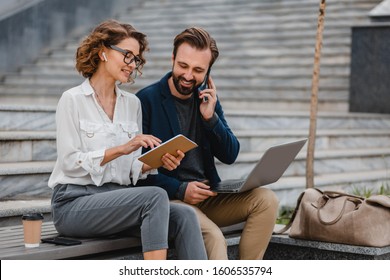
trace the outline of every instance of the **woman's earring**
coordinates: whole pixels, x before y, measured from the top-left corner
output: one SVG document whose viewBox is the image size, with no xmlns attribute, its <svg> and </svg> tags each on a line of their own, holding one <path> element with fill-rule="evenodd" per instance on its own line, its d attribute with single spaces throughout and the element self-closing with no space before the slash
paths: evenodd
<svg viewBox="0 0 390 280">
<path fill-rule="evenodd" d="M 104 61 L 108 62 L 106 61 L 108 61 L 106 56 L 104 51 L 102 54 L 102 55 L 104 59 Z"/>
</svg>

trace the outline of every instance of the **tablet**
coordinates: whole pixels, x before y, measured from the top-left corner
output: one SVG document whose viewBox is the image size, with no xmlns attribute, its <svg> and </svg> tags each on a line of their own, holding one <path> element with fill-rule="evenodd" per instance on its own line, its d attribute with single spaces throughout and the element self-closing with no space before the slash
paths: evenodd
<svg viewBox="0 0 390 280">
<path fill-rule="evenodd" d="M 177 150 L 181 150 L 184 153 L 198 146 L 197 144 L 181 134 L 176 136 L 154 148 L 137 158 L 142 162 L 154 168 L 160 168 L 163 164 L 161 160 L 162 156 L 167 153 L 171 154 L 178 157 Z"/>
</svg>

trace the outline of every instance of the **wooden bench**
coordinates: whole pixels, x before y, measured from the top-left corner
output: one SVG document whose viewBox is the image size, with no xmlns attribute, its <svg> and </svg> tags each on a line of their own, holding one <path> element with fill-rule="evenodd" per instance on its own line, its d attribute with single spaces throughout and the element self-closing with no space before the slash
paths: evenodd
<svg viewBox="0 0 390 280">
<path fill-rule="evenodd" d="M 139 238 L 135 237 L 118 237 L 96 238 L 77 238 L 82 242 L 80 245 L 68 246 L 54 245 L 56 244 L 41 243 L 39 247 L 35 248 L 25 248 L 23 237 L 23 225 L 13 225 L 15 226 L 0 227 L 0 259 L 5 260 L 10 259 L 14 260 L 21 259 L 25 260 L 30 259 L 46 260 L 55 259 L 142 259 L 141 243 Z M 230 245 L 238 245 L 242 225 L 240 224 L 235 226 L 224 228 L 223 231 L 227 239 L 232 239 L 227 243 Z M 52 222 L 44 222 L 42 226 L 42 238 L 59 236 Z M 168 258 L 176 258 L 174 249 L 170 249 L 168 253 Z M 234 259 L 236 256 L 232 256 Z"/>
<path fill-rule="evenodd" d="M 0 227 L 0 259 L 5 260 L 10 259 L 15 260 L 22 259 L 26 260 L 31 259 L 45 260 L 58 259 L 142 259 L 141 246 L 139 238 L 133 237 L 122 237 L 100 238 L 79 239 L 83 244 L 72 246 L 65 246 L 43 243 L 37 248 L 25 248 L 23 238 L 23 228 L 22 225 Z M 274 260 L 287 260 L 291 259 L 298 260 L 354 260 L 361 259 L 368 260 L 381 259 L 386 260 L 390 259 L 390 246 L 379 248 L 358 246 L 306 240 L 302 240 L 290 238 L 286 233 L 282 235 L 273 235 L 263 259 Z M 228 244 L 228 251 L 229 259 L 236 259 L 238 255 L 238 246 L 240 239 L 243 224 L 233 226 L 222 229 Z M 51 222 L 44 222 L 42 228 L 42 238 L 58 236 L 58 234 Z M 176 258 L 174 249 L 168 250 L 168 258 L 172 260 Z M 281 225 L 276 225 L 275 230 L 279 229 Z"/>
<path fill-rule="evenodd" d="M 4 260 L 9 259 L 17 260 L 18 259 L 45 259 L 43 260 L 56 259 L 84 258 L 105 253 L 113 252 L 117 250 L 136 249 L 141 253 L 141 244 L 139 238 L 133 237 L 123 237 L 100 239 L 102 238 L 79 239 L 83 244 L 72 246 L 63 246 L 45 243 L 41 243 L 39 247 L 35 248 L 25 248 L 23 237 L 23 225 L 18 226 L 11 226 L 0 228 L 0 259 Z M 53 237 L 58 235 L 52 222 L 45 222 L 42 226 L 42 238 Z"/>
</svg>

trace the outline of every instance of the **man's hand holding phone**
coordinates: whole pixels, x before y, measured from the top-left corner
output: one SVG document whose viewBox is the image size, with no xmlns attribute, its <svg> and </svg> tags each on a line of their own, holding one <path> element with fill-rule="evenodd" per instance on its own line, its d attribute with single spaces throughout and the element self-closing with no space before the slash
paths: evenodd
<svg viewBox="0 0 390 280">
<path fill-rule="evenodd" d="M 198 89 L 198 93 L 200 97 L 201 93 L 202 92 L 206 89 L 209 88 L 208 81 L 209 81 L 209 77 L 211 69 L 210 67 L 209 67 L 203 81 L 199 86 Z M 203 102 L 208 102 L 208 96 L 204 95 L 205 96 L 201 97 Z"/>
<path fill-rule="evenodd" d="M 202 99 L 200 106 L 200 111 L 204 120 L 209 120 L 213 117 L 217 100 L 216 89 L 215 85 L 211 77 L 209 75 L 208 80 L 208 84 L 207 88 L 203 89 L 204 90 L 199 91 L 199 98 Z M 207 98 L 206 102 L 202 100 Z"/>
</svg>

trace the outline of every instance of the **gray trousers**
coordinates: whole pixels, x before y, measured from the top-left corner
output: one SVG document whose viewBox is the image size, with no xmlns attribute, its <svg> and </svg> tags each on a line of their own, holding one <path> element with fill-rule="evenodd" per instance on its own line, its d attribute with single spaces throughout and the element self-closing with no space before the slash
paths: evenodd
<svg viewBox="0 0 390 280">
<path fill-rule="evenodd" d="M 167 194 L 163 189 L 156 187 L 129 187 L 111 183 L 107 183 L 100 187 L 92 185 L 84 186 L 68 184 L 55 186 L 52 198 L 52 212 L 54 225 L 59 233 L 66 236 L 81 237 L 99 237 L 120 234 L 136 236 L 140 235 L 143 252 L 168 248 L 168 239 L 173 239 L 177 253 L 179 259 L 208 259 L 205 249 L 201 231 L 197 217 L 193 209 L 185 205 L 170 203 Z"/>
</svg>

